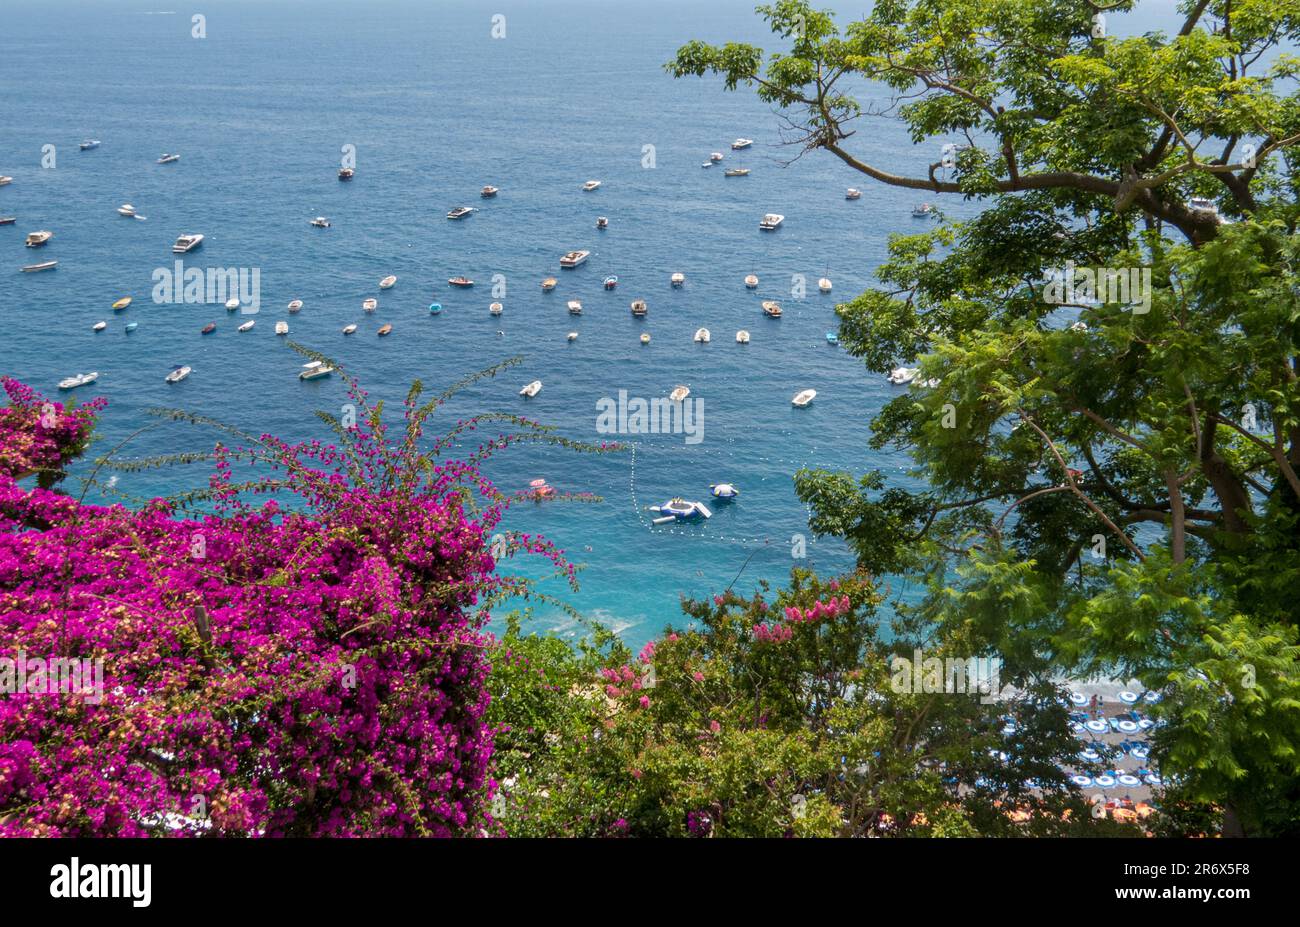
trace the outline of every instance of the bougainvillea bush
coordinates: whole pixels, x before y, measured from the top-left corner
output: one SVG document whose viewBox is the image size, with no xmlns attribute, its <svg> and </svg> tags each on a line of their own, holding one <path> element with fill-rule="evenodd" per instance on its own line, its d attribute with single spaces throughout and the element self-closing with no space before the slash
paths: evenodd
<svg viewBox="0 0 1300 927">
<path fill-rule="evenodd" d="M 82 446 L 100 402 L 71 413 L 16 384 L 6 384 L 12 404 L 0 412 L 0 657 L 103 659 L 102 699 L 89 692 L 53 692 L 29 681 L 27 691 L 0 696 L 0 835 L 450 835 L 500 832 L 490 818 L 492 733 L 486 718 L 489 637 L 481 629 L 491 602 L 528 590 L 526 581 L 495 574 L 490 541 L 509 502 L 475 467 L 485 456 L 517 439 L 549 440 L 547 429 L 511 416 L 485 416 L 459 423 L 436 442 L 424 439 L 425 420 L 452 392 L 420 405 L 419 383 L 406 398 L 403 431 L 391 441 L 381 413 L 349 378 L 356 421 L 328 419 L 338 443 L 287 444 L 268 435 L 217 444 L 205 515 L 188 515 L 193 500 L 157 500 L 136 509 L 90 505 L 46 488 L 19 485 L 24 474 L 60 468 Z M 487 441 L 463 461 L 446 459 L 488 418 L 513 419 L 520 430 Z M 572 575 L 556 550 L 539 537 L 509 537 L 508 550 L 538 552 Z"/>
</svg>

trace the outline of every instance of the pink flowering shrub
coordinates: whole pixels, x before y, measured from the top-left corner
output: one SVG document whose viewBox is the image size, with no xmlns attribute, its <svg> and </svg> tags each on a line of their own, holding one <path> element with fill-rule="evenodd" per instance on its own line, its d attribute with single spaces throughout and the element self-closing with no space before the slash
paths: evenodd
<svg viewBox="0 0 1300 927">
<path fill-rule="evenodd" d="M 74 410 L 40 396 L 29 387 L 11 378 L 5 377 L 0 382 L 9 400 L 9 405 L 0 408 L 0 470 L 16 478 L 37 472 L 39 484 L 48 489 L 62 474 L 62 466 L 82 452 L 88 442 L 95 417 L 106 402 L 101 398 Z"/>
<path fill-rule="evenodd" d="M 87 436 L 97 402 L 46 426 L 39 422 L 40 396 L 7 381 L 12 405 L 0 412 L 0 657 L 103 659 L 102 692 L 49 692 L 37 685 L 0 698 L 0 835 L 91 836 L 190 835 L 448 835 L 478 832 L 490 822 L 492 730 L 486 720 L 489 636 L 480 630 L 494 601 L 527 590 L 527 582 L 496 574 L 488 543 L 510 501 L 477 472 L 474 463 L 520 436 L 493 438 L 466 461 L 445 461 L 441 455 L 482 420 L 462 422 L 428 451 L 419 451 L 425 420 L 448 395 L 420 406 L 418 383 L 405 402 L 405 435 L 391 443 L 380 415 L 349 380 L 361 416 L 354 427 L 333 422 L 341 442 L 290 445 L 268 436 L 217 449 L 210 492 L 214 513 L 184 518 L 177 504 L 159 499 L 141 511 L 86 505 L 41 488 L 23 489 L 15 480 L 34 467 L 56 465 Z M 539 552 L 573 575 L 556 550 L 540 537 L 512 537 L 508 550 Z M 252 481 L 236 482 L 235 466 L 270 468 Z M 546 440 L 545 430 L 517 418 L 524 437 Z M 274 492 L 254 507 L 245 497 Z"/>
</svg>

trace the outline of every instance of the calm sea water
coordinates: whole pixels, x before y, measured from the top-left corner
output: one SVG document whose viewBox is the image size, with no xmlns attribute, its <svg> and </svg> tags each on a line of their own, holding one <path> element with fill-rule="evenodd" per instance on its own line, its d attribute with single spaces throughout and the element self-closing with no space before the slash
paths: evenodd
<svg viewBox="0 0 1300 927">
<path fill-rule="evenodd" d="M 107 449 L 147 422 L 144 409 L 168 404 L 288 438 L 329 437 L 312 413 L 347 401 L 340 379 L 303 383 L 295 377 L 301 360 L 272 333 L 275 320 L 288 319 L 293 338 L 347 363 L 373 395 L 396 405 L 416 376 L 435 389 L 511 355 L 525 355 L 523 366 L 465 390 L 441 414 L 447 423 L 486 410 L 526 412 L 573 438 L 596 442 L 596 401 L 605 396 L 661 397 L 682 382 L 704 401 L 704 441 L 688 446 L 681 435 L 639 436 L 636 455 L 594 456 L 540 448 L 511 448 L 488 472 L 508 490 L 541 476 L 561 490 L 599 493 L 603 504 L 519 506 L 507 527 L 549 535 L 583 566 L 580 593 L 554 583 L 544 588 L 639 643 L 679 616 L 679 598 L 783 579 L 797 562 L 836 572 L 853 565 L 843 544 L 809 537 L 806 561 L 792 559 L 792 537 L 809 531 L 790 476 L 802 464 L 904 475 L 905 460 L 868 450 L 869 420 L 895 389 L 824 339 L 836 326 L 833 305 L 869 286 L 891 232 L 915 230 L 914 195 L 873 184 L 831 157 L 781 146 L 779 118 L 750 92 L 724 94 L 717 80 L 672 81 L 661 68 L 684 41 L 741 39 L 774 47 L 750 2 L 545 0 L 309 2 L 258 0 L 204 2 L 207 38 L 192 38 L 191 9 L 167 11 L 170 1 L 6 2 L 0 48 L 0 172 L 16 179 L 0 191 L 0 212 L 19 221 L 0 230 L 0 368 L 50 393 L 70 373 L 99 370 L 94 392 L 111 400 L 100 429 Z M 187 266 L 259 268 L 263 306 L 250 333 L 219 305 L 156 305 L 150 297 L 154 269 L 172 267 L 171 242 L 184 231 L 208 236 Z M 653 530 L 644 508 L 676 495 L 703 500 L 712 482 L 736 482 L 743 497 L 700 526 Z M 875 120 L 853 142 L 867 160 L 898 171 L 938 153 L 913 147 L 900 124 Z M 144 456 L 210 446 L 211 437 L 177 424 L 136 437 L 122 454 Z M 169 470 L 120 476 L 117 489 L 141 497 L 175 492 L 205 475 Z M 350 185 L 335 180 L 342 145 L 356 146 L 357 177 Z M 577 247 L 594 252 L 586 267 L 560 273 L 558 256 Z M 563 612 L 541 604 L 538 627 L 572 630 Z M 489 316 L 490 280 L 505 277 L 504 315 Z M 40 252 L 23 248 L 26 232 L 49 228 L 56 238 Z M 761 316 L 759 300 L 778 297 L 787 311 L 779 322 Z M 19 275 L 22 264 L 57 258 L 55 273 Z M 195 369 L 188 381 L 169 387 L 162 377 L 179 363 Z M 480 208 L 468 221 L 447 222 L 445 211 L 460 203 Z M 819 392 L 811 408 L 793 409 L 791 395 L 808 386 Z M 447 277 L 464 273 L 480 282 L 472 291 L 449 290 Z M 787 216 L 776 234 L 757 229 L 765 211 Z M 526 405 L 516 391 L 536 377 L 545 389 Z M 627 303 L 638 296 L 650 303 L 646 321 L 632 319 Z M 132 202 L 147 221 L 120 219 L 114 209 Z M 975 205 L 945 200 L 949 215 L 972 215 Z M 740 163 L 751 176 L 725 179 L 722 168 Z M 792 280 L 804 274 L 809 294 L 793 299 Z M 747 153 L 728 148 L 738 135 L 756 140 Z M 493 14 L 504 15 L 505 38 L 492 38 Z M 580 320 L 566 314 L 568 298 L 584 301 Z M 179 164 L 155 165 L 162 151 L 181 153 Z M 723 165 L 701 169 L 711 151 L 725 152 Z M 306 224 L 315 214 L 334 220 L 324 232 Z M 698 327 L 711 328 L 712 344 L 691 342 Z M 42 168 L 43 145 L 54 145 L 55 166 Z M 497 199 L 479 201 L 480 186 L 500 186 Z M 834 280 L 833 296 L 816 292 L 821 275 Z M 109 304 L 129 294 L 135 304 L 115 314 Z M 561 278 L 555 293 L 539 291 L 546 275 Z M 376 282 L 391 272 L 400 282 L 384 293 Z M 601 290 L 606 273 L 620 276 L 616 292 Z M 79 153 L 78 141 L 99 138 L 102 148 Z M 360 310 L 371 294 L 381 302 L 374 316 Z M 283 307 L 297 297 L 307 306 L 293 317 Z M 681 290 L 668 285 L 675 270 L 688 276 Z M 761 277 L 757 292 L 742 286 L 747 273 Z M 604 181 L 594 194 L 579 189 L 591 177 Z M 748 347 L 733 341 L 741 327 L 753 334 Z M 860 201 L 844 200 L 849 185 L 863 188 Z"/>
</svg>

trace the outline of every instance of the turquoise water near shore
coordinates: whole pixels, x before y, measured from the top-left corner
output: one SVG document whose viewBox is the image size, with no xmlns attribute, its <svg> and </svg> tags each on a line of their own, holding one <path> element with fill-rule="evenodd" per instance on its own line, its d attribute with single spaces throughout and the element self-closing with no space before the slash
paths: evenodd
<svg viewBox="0 0 1300 927">
<path fill-rule="evenodd" d="M 750 92 L 723 93 L 719 80 L 673 81 L 661 67 L 690 38 L 774 43 L 748 2 L 482 2 L 218 0 L 205 4 L 206 38 L 193 38 L 190 11 L 153 9 L 167 0 L 32 3 L 7 3 L 0 49 L 0 172 L 16 179 L 0 191 L 0 212 L 19 221 L 0 230 L 0 369 L 52 394 L 59 379 L 84 370 L 102 374 L 89 394 L 108 396 L 100 449 L 115 446 L 147 422 L 143 410 L 166 404 L 293 439 L 330 437 L 311 413 L 347 402 L 341 380 L 297 381 L 300 358 L 272 334 L 275 320 L 288 319 L 293 339 L 341 360 L 374 396 L 396 406 L 416 376 L 434 390 L 509 356 L 524 355 L 521 367 L 466 389 L 440 415 L 447 424 L 484 410 L 523 411 L 576 440 L 596 441 L 597 400 L 619 394 L 657 398 L 684 382 L 704 404 L 704 441 L 688 445 L 681 435 L 636 436 L 636 454 L 592 456 L 533 446 L 509 449 L 487 471 L 506 490 L 543 476 L 559 490 L 600 494 L 602 504 L 519 506 L 507 527 L 550 536 L 583 568 L 579 593 L 553 583 L 546 589 L 639 644 L 679 617 L 678 598 L 783 579 L 796 563 L 835 573 L 853 565 L 844 544 L 810 538 L 805 561 L 792 558 L 792 536 L 809 532 L 790 477 L 800 465 L 883 471 L 902 481 L 906 460 L 867 449 L 870 418 L 897 389 L 824 340 L 836 324 L 834 305 L 869 286 L 891 232 L 916 230 L 913 194 L 872 184 L 831 157 L 782 146 L 779 118 Z M 154 304 L 152 272 L 173 265 L 170 243 L 184 231 L 208 236 L 186 266 L 259 268 L 262 303 L 255 330 L 242 334 L 221 306 Z M 737 483 L 743 496 L 706 523 L 669 530 L 651 528 L 644 507 L 677 495 L 705 500 L 710 482 Z M 852 142 L 868 162 L 899 171 L 938 154 L 912 145 L 900 123 L 873 119 Z M 122 454 L 137 457 L 204 448 L 212 438 L 177 424 L 134 437 Z M 116 488 L 139 498 L 169 493 L 203 480 L 203 469 L 122 474 Z M 335 180 L 342 145 L 355 145 L 357 176 L 349 185 Z M 594 252 L 585 266 L 561 273 L 557 258 L 574 247 Z M 572 630 L 561 610 L 538 604 L 539 627 Z M 24 234 L 50 228 L 56 238 L 39 253 L 23 248 Z M 488 315 L 493 275 L 505 280 L 504 315 Z M 783 212 L 786 224 L 771 235 L 756 228 L 762 213 Z M 447 222 L 445 211 L 461 202 L 480 209 L 465 222 Z M 179 363 L 195 369 L 187 381 L 169 387 L 162 376 Z M 791 395 L 808 386 L 819 392 L 809 409 L 792 408 Z M 463 272 L 480 282 L 473 290 L 449 290 L 446 278 Z M 55 273 L 18 274 L 35 259 L 60 261 Z M 785 318 L 764 319 L 758 302 L 780 298 Z M 526 406 L 516 391 L 533 378 L 546 384 Z M 977 204 L 944 200 L 950 216 L 973 215 Z M 120 219 L 114 208 L 130 201 L 148 221 Z M 647 299 L 648 319 L 632 319 L 628 300 Z M 556 292 L 543 295 L 537 283 L 550 274 L 561 279 Z M 756 140 L 743 154 L 727 147 L 739 135 Z M 749 177 L 724 178 L 723 166 L 750 167 Z M 43 145 L 55 145 L 55 166 L 41 167 Z M 504 16 L 505 38 L 492 38 L 493 15 Z M 164 150 L 183 155 L 175 165 L 153 163 Z M 691 342 L 698 327 L 711 328 L 712 344 Z M 125 294 L 135 301 L 124 314 L 108 307 Z M 724 164 L 702 170 L 711 151 L 725 152 Z M 328 231 L 306 225 L 317 214 L 334 220 Z M 570 298 L 584 301 L 581 319 L 564 311 Z M 807 296 L 792 297 L 794 276 L 806 278 Z M 101 138 L 101 148 L 79 153 L 78 140 Z M 479 187 L 499 185 L 499 197 L 480 201 Z M 834 280 L 832 296 L 816 292 L 821 275 Z M 382 293 L 376 282 L 391 272 L 400 282 Z M 617 291 L 600 288 L 607 273 L 620 276 Z M 381 304 L 373 316 L 360 309 L 372 294 Z M 306 302 L 298 316 L 283 308 L 294 297 Z M 739 328 L 753 333 L 749 346 L 733 342 Z M 604 181 L 594 194 L 579 189 L 591 177 Z M 672 272 L 686 273 L 685 287 L 669 287 Z M 755 292 L 741 283 L 749 272 L 761 277 Z M 381 323 L 395 326 L 391 338 L 374 337 Z"/>
</svg>

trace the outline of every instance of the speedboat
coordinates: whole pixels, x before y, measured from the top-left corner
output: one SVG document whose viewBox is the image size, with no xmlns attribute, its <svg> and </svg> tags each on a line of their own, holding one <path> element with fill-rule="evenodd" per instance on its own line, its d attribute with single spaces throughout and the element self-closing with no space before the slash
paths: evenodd
<svg viewBox="0 0 1300 927">
<path fill-rule="evenodd" d="M 724 155 L 720 152 L 714 152 L 710 154 L 710 163 L 720 162 L 724 159 Z"/>
<path fill-rule="evenodd" d="M 799 391 L 792 399 L 792 404 L 797 407 L 802 408 L 807 406 L 815 399 L 817 394 L 816 390 L 810 389 Z"/>
<path fill-rule="evenodd" d="M 448 281 L 449 285 L 456 287 L 465 288 L 471 287 L 475 284 L 472 279 L 462 276 L 457 276 L 449 279 Z"/>
<path fill-rule="evenodd" d="M 694 341 L 698 343 L 710 343 L 711 335 L 709 329 L 702 327 L 695 332 Z"/>
<path fill-rule="evenodd" d="M 782 314 L 782 310 L 779 304 L 774 301 L 763 301 L 761 305 L 763 313 L 769 317 L 774 318 L 780 318 Z"/>
<path fill-rule="evenodd" d="M 233 297 L 225 302 L 225 309 L 229 312 L 237 311 L 240 307 L 240 299 Z"/>
<path fill-rule="evenodd" d="M 397 281 L 397 277 L 394 275 L 387 275 L 379 283 L 379 289 L 389 289 L 393 287 Z"/>
<path fill-rule="evenodd" d="M 1197 211 L 1213 212 L 1217 214 L 1218 210 L 1216 203 L 1211 199 L 1203 197 L 1192 197 L 1187 202 L 1188 208 Z"/>
<path fill-rule="evenodd" d="M 140 323 L 133 321 L 128 323 L 124 327 L 124 332 L 128 334 L 134 332 L 138 327 Z"/>
<path fill-rule="evenodd" d="M 890 383 L 897 385 L 905 385 L 911 382 L 919 374 L 919 368 L 910 368 L 901 366 L 892 370 L 887 378 Z"/>
<path fill-rule="evenodd" d="M 825 339 L 828 344 L 833 346 L 838 345 L 838 336 L 836 332 L 828 331 L 825 335 Z"/>
<path fill-rule="evenodd" d="M 737 498 L 739 494 L 739 490 L 733 484 L 724 482 L 710 485 L 711 494 L 715 499 L 724 500 L 731 500 Z"/>
<path fill-rule="evenodd" d="M 314 227 L 323 228 L 330 228 L 331 226 L 330 220 L 323 216 L 319 216 L 310 220 L 309 224 Z"/>
<path fill-rule="evenodd" d="M 174 244 L 172 249 L 174 253 L 188 253 L 201 245 L 204 239 L 204 235 L 200 234 L 181 234 Z"/>
<path fill-rule="evenodd" d="M 601 186 L 601 180 L 589 180 L 583 184 L 582 190 L 590 192 L 595 190 Z"/>
<path fill-rule="evenodd" d="M 462 219 L 472 213 L 474 209 L 467 206 L 457 206 L 448 212 L 447 219 L 457 220 Z"/>
<path fill-rule="evenodd" d="M 158 164 L 164 164 L 173 163 L 180 160 L 180 154 L 165 153 L 155 162 Z"/>
<path fill-rule="evenodd" d="M 750 173 L 750 169 L 746 168 L 731 168 L 724 171 L 724 176 L 729 177 L 739 177 L 748 176 Z"/>
<path fill-rule="evenodd" d="M 377 332 L 377 336 L 386 336 L 391 333 L 393 327 L 391 323 L 386 323 L 379 328 Z"/>
<path fill-rule="evenodd" d="M 57 268 L 58 260 L 53 260 L 45 262 L 24 266 L 20 269 L 25 273 L 38 272 Z"/>
<path fill-rule="evenodd" d="M 99 147 L 101 144 L 100 140 L 92 139 L 87 139 L 78 144 L 81 151 L 92 150 Z"/>
<path fill-rule="evenodd" d="M 781 225 L 784 220 L 784 216 L 780 214 L 765 214 L 760 221 L 759 228 L 768 231 L 777 229 Z"/>
<path fill-rule="evenodd" d="M 98 321 L 92 326 L 92 330 L 97 332 L 102 331 L 107 327 L 107 321 Z"/>
<path fill-rule="evenodd" d="M 367 312 L 374 312 L 377 308 L 377 298 L 371 297 L 364 300 L 362 305 L 363 310 Z"/>
<path fill-rule="evenodd" d="M 303 301 L 300 299 L 294 299 L 287 304 L 287 311 L 292 314 L 299 312 L 303 307 Z"/>
<path fill-rule="evenodd" d="M 92 383 L 98 378 L 98 372 L 90 372 L 72 376 L 59 381 L 58 388 L 62 390 L 68 390 Z"/>
<path fill-rule="evenodd" d="M 752 289 L 758 288 L 759 278 L 753 274 L 749 274 L 744 279 L 744 283 L 747 288 Z"/>
<path fill-rule="evenodd" d="M 136 214 L 136 209 L 132 204 L 126 203 L 117 208 L 117 213 L 121 216 L 130 218 L 134 218 Z"/>
<path fill-rule="evenodd" d="M 358 326 L 354 323 L 346 325 L 342 330 L 342 333 L 346 335 L 350 335 L 356 332 Z"/>
<path fill-rule="evenodd" d="M 567 253 L 560 258 L 560 267 L 570 269 L 578 266 L 585 262 L 591 253 L 586 250 L 575 250 Z"/>
<path fill-rule="evenodd" d="M 442 312 L 442 307 L 440 303 L 434 302 L 429 305 L 428 309 L 431 314 L 438 314 Z"/>
<path fill-rule="evenodd" d="M 690 388 L 685 385 L 679 385 L 674 388 L 670 394 L 670 400 L 674 402 L 683 402 L 690 394 Z"/>
<path fill-rule="evenodd" d="M 303 368 L 298 375 L 300 380 L 314 380 L 330 376 L 334 369 L 320 361 L 312 361 L 303 365 Z"/>
<path fill-rule="evenodd" d="M 8 184 L 12 183 L 13 177 L 5 175 L 0 175 L 0 186 L 8 185 Z"/>
<path fill-rule="evenodd" d="M 679 498 L 674 498 L 658 506 L 651 506 L 649 510 L 661 516 L 652 520 L 654 524 L 661 524 L 674 521 L 682 521 L 697 517 L 710 518 L 712 513 L 704 504 L 696 501 L 690 501 Z"/>
<path fill-rule="evenodd" d="M 188 366 L 177 366 L 168 374 L 164 378 L 166 383 L 176 383 L 180 382 L 188 377 L 192 371 L 192 368 Z"/>
<path fill-rule="evenodd" d="M 631 302 L 630 306 L 632 315 L 638 317 L 643 317 L 647 314 L 648 308 L 646 302 L 643 300 L 638 299 Z"/>
<path fill-rule="evenodd" d="M 858 200 L 862 195 L 860 189 L 849 187 L 846 192 L 845 197 L 848 200 Z"/>
<path fill-rule="evenodd" d="M 735 337 L 736 342 L 740 344 L 746 344 L 750 343 L 750 333 L 746 330 L 738 330 Z"/>
<path fill-rule="evenodd" d="M 251 319 L 237 327 L 237 331 L 241 333 L 249 331 L 254 327 L 256 321 Z"/>
<path fill-rule="evenodd" d="M 498 315 L 502 314 L 504 308 L 502 303 L 498 302 L 494 302 L 490 304 L 489 309 L 490 314 L 494 315 Z"/>
<path fill-rule="evenodd" d="M 819 279 L 818 284 L 819 291 L 823 293 L 829 293 L 832 289 L 832 283 L 830 279 L 825 277 Z"/>
<path fill-rule="evenodd" d="M 572 315 L 582 315 L 582 306 L 580 301 L 576 300 L 570 300 L 567 304 L 568 311 Z"/>
<path fill-rule="evenodd" d="M 603 281 L 603 285 L 606 290 L 611 290 L 615 289 L 618 283 L 618 279 L 617 275 L 607 275 Z"/>
<path fill-rule="evenodd" d="M 926 202 L 918 205 L 913 208 L 912 213 L 913 217 L 919 217 L 923 218 L 932 215 L 934 211 L 934 206 L 930 203 Z"/>
<path fill-rule="evenodd" d="M 499 188 L 491 185 L 487 185 L 482 188 L 480 195 L 484 198 L 488 198 L 495 197 L 499 191 Z"/>
<path fill-rule="evenodd" d="M 647 333 L 642 333 L 640 336 L 640 343 L 644 345 L 650 344 L 651 340 L 651 336 Z"/>
<path fill-rule="evenodd" d="M 339 169 L 337 177 L 341 181 L 349 181 L 354 177 L 355 171 L 353 168 L 344 167 Z"/>
<path fill-rule="evenodd" d="M 679 272 L 677 273 L 673 273 L 670 278 L 670 284 L 674 287 L 681 287 L 685 281 L 685 275 Z"/>
<path fill-rule="evenodd" d="M 710 161 L 706 161 L 701 164 L 701 168 L 707 169 L 714 167 L 714 162 Z"/>
<path fill-rule="evenodd" d="M 596 223 L 596 229 L 607 229 L 609 223 L 608 218 L 603 216 L 597 218 Z"/>
<path fill-rule="evenodd" d="M 111 308 L 116 311 L 122 310 L 128 307 L 132 301 L 132 297 L 128 296 L 119 299 L 113 303 L 112 302 Z"/>
<path fill-rule="evenodd" d="M 53 232 L 46 230 L 39 230 L 41 231 L 32 232 L 27 235 L 25 243 L 27 247 L 33 248 L 45 245 L 53 236 Z"/>
<path fill-rule="evenodd" d="M 201 335 L 207 335 L 213 333 L 217 327 L 215 323 L 209 323 L 203 327 L 200 332 Z"/>
<path fill-rule="evenodd" d="M 556 278 L 550 277 L 543 279 L 541 287 L 544 292 L 548 292 L 556 288 L 557 283 Z"/>
<path fill-rule="evenodd" d="M 542 388 L 542 382 L 539 380 L 534 380 L 526 385 L 519 391 L 519 395 L 529 398 L 535 397 L 539 393 Z"/>
<path fill-rule="evenodd" d="M 737 138 L 731 145 L 732 150 L 742 150 L 753 145 L 753 140 L 745 138 Z"/>
<path fill-rule="evenodd" d="M 274 330 L 276 335 L 281 336 L 289 335 L 289 327 L 287 322 L 283 320 L 279 320 L 275 324 Z"/>
<path fill-rule="evenodd" d="M 0 217 L 0 225 L 12 225 L 16 223 L 16 217 Z"/>
<path fill-rule="evenodd" d="M 566 338 L 568 342 L 573 342 L 577 340 L 579 336 L 579 333 L 575 331 L 571 331 L 567 334 Z"/>
</svg>

